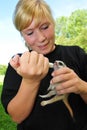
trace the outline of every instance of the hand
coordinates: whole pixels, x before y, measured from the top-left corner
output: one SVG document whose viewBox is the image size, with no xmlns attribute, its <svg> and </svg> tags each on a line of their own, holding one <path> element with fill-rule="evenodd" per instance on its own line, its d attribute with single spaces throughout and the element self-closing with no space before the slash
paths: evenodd
<svg viewBox="0 0 87 130">
<path fill-rule="evenodd" d="M 24 52 L 21 57 L 18 55 L 17 55 L 10 60 L 10 63 L 12 67 L 16 70 L 18 74 L 22 76 L 24 79 L 28 79 L 29 82 L 40 82 L 46 75 L 48 71 L 49 67 L 49 63 L 48 59 L 41 54 L 36 53 L 38 52 L 32 51 L 31 53 L 27 51 L 28 52 Z"/>
<path fill-rule="evenodd" d="M 51 84 L 59 83 L 58 84 L 56 87 L 57 93 L 59 94 L 72 93 L 81 94 L 79 95 L 83 94 L 87 94 L 87 83 L 79 78 L 77 74 L 71 69 L 67 67 L 63 67 L 63 68 L 58 69 L 60 70 L 56 70 L 52 73 L 53 79 L 52 77 Z"/>
</svg>

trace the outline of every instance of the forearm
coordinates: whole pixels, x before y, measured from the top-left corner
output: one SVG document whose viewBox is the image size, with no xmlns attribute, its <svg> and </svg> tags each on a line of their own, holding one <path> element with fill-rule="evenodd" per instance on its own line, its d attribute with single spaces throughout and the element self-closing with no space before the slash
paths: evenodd
<svg viewBox="0 0 87 130">
<path fill-rule="evenodd" d="M 13 120 L 18 123 L 22 122 L 31 112 L 34 104 L 38 89 L 39 85 L 39 83 L 34 83 L 34 82 L 30 84 L 26 83 L 24 79 L 23 79 L 19 90 L 16 96 L 12 99 L 8 105 L 7 109 L 9 114 L 10 114 Z"/>
<path fill-rule="evenodd" d="M 45 77 L 48 72 L 49 68 L 49 60 L 41 54 L 36 53 L 38 52 L 32 51 L 31 53 L 28 51 L 27 51 L 23 53 L 21 57 L 17 56 L 10 60 L 10 62 L 11 66 L 15 69 L 18 74 L 23 77 L 22 82 L 17 94 L 16 95 L 10 102 L 8 105 L 7 109 L 8 113 L 12 116 L 13 120 L 17 122 L 18 123 L 22 122 L 27 116 L 31 113 L 32 109 L 33 108 L 37 93 L 40 83 L 41 80 Z"/>
<path fill-rule="evenodd" d="M 80 96 L 82 97 L 82 98 L 87 105 L 87 94 L 84 94 Z"/>
<path fill-rule="evenodd" d="M 87 104 L 87 82 L 83 81 L 82 80 L 81 91 L 80 95 L 86 104 Z"/>
</svg>

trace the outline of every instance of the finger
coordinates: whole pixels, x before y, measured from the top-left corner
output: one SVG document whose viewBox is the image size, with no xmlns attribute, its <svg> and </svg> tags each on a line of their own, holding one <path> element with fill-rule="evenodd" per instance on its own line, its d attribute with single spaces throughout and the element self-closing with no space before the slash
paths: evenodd
<svg viewBox="0 0 87 130">
<path fill-rule="evenodd" d="M 20 65 L 19 61 L 20 57 L 19 55 L 15 55 L 10 61 L 10 65 L 16 70 L 19 66 Z"/>
<path fill-rule="evenodd" d="M 25 65 L 26 65 L 26 62 L 28 65 L 30 57 L 30 53 L 31 52 L 27 51 L 23 53 L 20 59 L 20 65 L 21 63 Z"/>
<path fill-rule="evenodd" d="M 39 54 L 37 52 L 33 51 L 30 53 L 30 60 L 29 64 L 34 65 L 36 65 L 38 62 Z"/>
<path fill-rule="evenodd" d="M 66 73 L 68 74 L 63 74 L 56 76 L 53 77 L 51 81 L 52 84 L 60 82 L 63 82 L 69 80 L 73 78 L 73 73 Z"/>
<path fill-rule="evenodd" d="M 60 75 L 63 74 L 70 73 L 72 70 L 73 72 L 73 70 L 67 67 L 62 67 L 64 68 L 61 68 L 57 70 L 53 71 L 52 76 Z"/>
<path fill-rule="evenodd" d="M 71 93 L 78 93 L 78 92 L 75 88 L 75 86 L 72 86 L 72 87 L 64 89 L 58 90 L 56 90 L 58 94 L 62 95 L 60 94 L 64 94 L 68 93 L 66 94 Z"/>
<path fill-rule="evenodd" d="M 76 86 L 77 80 L 75 77 L 74 79 L 63 82 L 62 82 L 57 86 L 56 87 L 57 90 L 60 90 L 70 88 L 73 86 Z"/>
<path fill-rule="evenodd" d="M 49 69 L 49 62 L 48 58 L 45 57 L 44 62 L 43 71 L 45 75 L 46 75 Z"/>
<path fill-rule="evenodd" d="M 38 59 L 38 64 L 37 62 L 38 67 L 42 69 L 44 65 L 44 56 L 41 54 L 39 54 Z"/>
<path fill-rule="evenodd" d="M 16 70 L 19 75 L 21 75 L 25 74 L 28 70 L 27 71 L 29 59 L 30 52 L 26 51 L 27 52 L 24 52 L 20 58 L 19 62 L 20 64 L 20 65 Z"/>
</svg>

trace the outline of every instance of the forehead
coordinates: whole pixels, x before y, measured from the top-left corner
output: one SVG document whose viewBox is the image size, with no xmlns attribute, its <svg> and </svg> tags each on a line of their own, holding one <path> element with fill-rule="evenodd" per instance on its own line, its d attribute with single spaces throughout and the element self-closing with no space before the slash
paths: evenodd
<svg viewBox="0 0 87 130">
<path fill-rule="evenodd" d="M 23 30 L 29 29 L 33 29 L 37 27 L 41 27 L 40 26 L 45 24 L 50 23 L 49 20 L 46 19 L 46 18 L 42 18 L 44 19 L 38 21 L 35 19 L 33 19 L 29 26 Z"/>
</svg>

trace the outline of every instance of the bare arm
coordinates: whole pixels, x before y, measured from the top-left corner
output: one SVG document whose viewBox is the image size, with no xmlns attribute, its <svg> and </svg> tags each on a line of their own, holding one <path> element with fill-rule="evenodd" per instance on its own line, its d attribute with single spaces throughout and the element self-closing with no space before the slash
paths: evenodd
<svg viewBox="0 0 87 130">
<path fill-rule="evenodd" d="M 44 56 L 33 51 L 32 53 L 26 52 L 20 57 L 18 56 L 11 60 L 10 63 L 12 66 L 17 72 L 19 74 L 23 77 L 22 80 L 19 90 L 15 97 L 10 101 L 7 108 L 8 112 L 11 116 L 14 121 L 18 123 L 22 122 L 31 112 L 34 105 L 34 104 L 38 90 L 40 83 L 40 81 L 44 78 L 48 71 L 49 67 L 49 63 L 48 59 L 44 57 Z"/>
<path fill-rule="evenodd" d="M 87 104 L 87 82 L 86 82 L 82 80 L 81 81 L 81 88 L 80 86 L 81 90 L 80 95 L 86 104 Z"/>
</svg>

